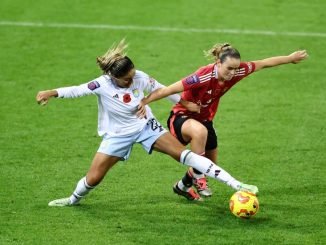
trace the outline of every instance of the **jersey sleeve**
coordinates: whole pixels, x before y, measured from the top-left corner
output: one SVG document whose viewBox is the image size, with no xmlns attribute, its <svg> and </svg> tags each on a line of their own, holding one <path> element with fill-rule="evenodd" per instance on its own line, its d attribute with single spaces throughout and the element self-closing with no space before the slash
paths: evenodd
<svg viewBox="0 0 326 245">
<path fill-rule="evenodd" d="M 235 75 L 236 77 L 238 76 L 242 78 L 243 78 L 249 75 L 255 71 L 255 63 L 253 62 L 241 62 L 239 67 Z"/>
<path fill-rule="evenodd" d="M 205 83 L 210 81 L 213 73 L 213 69 L 212 71 L 213 66 L 212 65 L 208 65 L 199 69 L 194 73 L 186 77 L 181 80 L 185 91 L 201 87 L 201 86 L 205 86 Z"/>
<path fill-rule="evenodd" d="M 95 80 L 76 86 L 65 87 L 54 89 L 57 91 L 59 99 L 60 98 L 73 98 L 80 97 L 92 94 L 96 94 L 99 90 L 101 86 L 99 81 Z"/>
</svg>

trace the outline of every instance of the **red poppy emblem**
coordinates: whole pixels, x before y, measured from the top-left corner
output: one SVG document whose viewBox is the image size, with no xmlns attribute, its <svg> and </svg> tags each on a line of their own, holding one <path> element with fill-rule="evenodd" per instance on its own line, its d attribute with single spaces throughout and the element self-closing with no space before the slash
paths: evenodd
<svg viewBox="0 0 326 245">
<path fill-rule="evenodd" d="M 123 102 L 125 103 L 129 103 L 131 100 L 130 94 L 124 94 L 123 98 Z"/>
</svg>

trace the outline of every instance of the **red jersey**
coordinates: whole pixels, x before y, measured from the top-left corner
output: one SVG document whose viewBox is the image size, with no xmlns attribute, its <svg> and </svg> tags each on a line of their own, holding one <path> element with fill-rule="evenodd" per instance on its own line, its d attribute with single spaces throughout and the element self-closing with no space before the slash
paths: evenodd
<svg viewBox="0 0 326 245">
<path fill-rule="evenodd" d="M 193 74 L 189 76 L 182 79 L 184 90 L 181 95 L 181 98 L 184 100 L 190 101 L 195 103 L 201 105 L 200 113 L 190 112 L 179 103 L 175 105 L 172 109 L 175 114 L 184 114 L 201 122 L 206 121 L 212 121 L 217 111 L 220 98 L 223 95 L 232 87 L 241 80 L 247 76 L 255 71 L 255 64 L 252 62 L 241 62 L 240 65 L 232 79 L 223 83 L 224 84 L 219 84 L 217 80 L 217 67 L 215 63 L 200 68 Z"/>
</svg>

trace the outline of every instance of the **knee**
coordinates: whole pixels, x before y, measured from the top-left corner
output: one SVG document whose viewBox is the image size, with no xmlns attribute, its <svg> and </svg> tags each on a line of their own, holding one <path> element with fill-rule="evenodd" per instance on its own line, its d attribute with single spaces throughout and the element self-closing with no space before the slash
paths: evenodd
<svg viewBox="0 0 326 245">
<path fill-rule="evenodd" d="M 86 177 L 87 183 L 91 186 L 95 186 L 99 184 L 102 180 L 104 176 L 102 172 L 98 171 L 91 171 L 87 173 Z"/>
<path fill-rule="evenodd" d="M 207 129 L 204 125 L 199 122 L 195 120 L 189 119 L 191 120 L 187 120 L 185 124 L 183 125 L 182 130 L 182 134 L 191 140 L 195 140 L 196 141 L 200 140 L 205 141 L 207 140 L 208 133 Z"/>
<path fill-rule="evenodd" d="M 192 140 L 198 141 L 202 141 L 206 142 L 208 134 L 208 132 L 206 128 L 207 127 L 205 127 L 201 125 L 199 126 L 198 126 L 194 128 L 193 127 L 192 134 Z"/>
<path fill-rule="evenodd" d="M 92 176 L 88 177 L 87 175 L 87 184 L 91 186 L 96 186 L 102 181 L 98 179 L 97 179 Z"/>
</svg>

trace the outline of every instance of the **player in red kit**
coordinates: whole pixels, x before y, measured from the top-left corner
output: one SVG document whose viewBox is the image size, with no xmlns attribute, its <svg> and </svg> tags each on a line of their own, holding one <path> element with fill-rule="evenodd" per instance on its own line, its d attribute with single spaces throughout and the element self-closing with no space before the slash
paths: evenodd
<svg viewBox="0 0 326 245">
<path fill-rule="evenodd" d="M 291 63 L 297 63 L 309 56 L 305 50 L 298 51 L 286 56 L 278 56 L 250 62 L 242 62 L 239 51 L 226 42 L 225 44 L 217 44 L 207 52 L 207 55 L 214 56 L 215 62 L 206 66 L 199 68 L 196 72 L 169 86 L 155 91 L 145 98 L 143 100 L 139 107 L 144 109 L 144 105 L 159 99 L 175 93 L 182 92 L 181 99 L 196 103 L 198 106 L 191 111 L 178 104 L 173 107 L 168 122 L 168 126 L 171 132 L 179 141 L 185 145 L 189 143 L 192 151 L 207 158 L 216 163 L 217 161 L 217 150 L 218 142 L 216 133 L 212 122 L 217 111 L 220 99 L 227 91 L 244 78 L 249 75 L 264 68 L 271 67 Z M 194 195 L 199 195 L 207 197 L 212 195 L 212 191 L 209 189 L 205 175 L 196 169 L 190 168 L 185 175 L 173 188 L 174 192 L 185 197 L 190 200 L 197 200 Z M 196 187 L 197 193 L 193 191 L 192 186 Z"/>
</svg>

